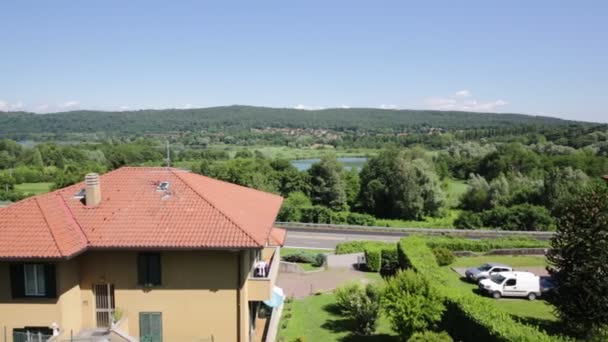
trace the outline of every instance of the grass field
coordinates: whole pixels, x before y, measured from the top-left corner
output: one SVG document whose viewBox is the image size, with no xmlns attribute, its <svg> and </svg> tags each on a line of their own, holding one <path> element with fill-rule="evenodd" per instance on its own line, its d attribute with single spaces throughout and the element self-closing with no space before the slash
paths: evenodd
<svg viewBox="0 0 608 342">
<path fill-rule="evenodd" d="M 228 152 L 232 157 L 237 151 L 242 150 L 259 151 L 269 158 L 282 158 L 291 160 L 302 159 L 319 158 L 326 155 L 332 154 L 338 157 L 361 157 L 372 156 L 378 154 L 379 150 L 375 149 L 344 149 L 322 148 L 301 148 L 282 146 L 246 146 L 224 145 L 212 145 L 210 148 L 222 149 Z"/>
<path fill-rule="evenodd" d="M 446 183 L 447 203 L 451 208 L 455 208 L 459 205 L 460 201 L 460 197 L 468 190 L 469 186 L 465 181 L 449 179 L 445 181 Z"/>
<path fill-rule="evenodd" d="M 482 265 L 484 263 L 491 262 L 502 263 L 514 267 L 543 267 L 547 265 L 547 261 L 545 257 L 539 256 L 512 256 L 492 255 L 487 256 L 461 257 L 456 258 L 455 262 L 450 267 L 474 267 Z"/>
<path fill-rule="evenodd" d="M 54 183 L 46 183 L 42 182 L 40 183 L 23 183 L 15 185 L 15 190 L 16 190 L 25 194 L 34 195 L 40 194 L 44 193 L 49 192 L 53 184 Z"/>
<path fill-rule="evenodd" d="M 352 333 L 353 329 L 350 321 L 339 314 L 335 308 L 335 296 L 330 293 L 307 297 L 301 300 L 294 300 L 285 304 L 279 329 L 278 337 L 278 341 L 290 342 L 301 336 L 307 341 L 396 341 L 398 340 L 396 336 L 392 331 L 389 323 L 385 316 L 381 316 L 379 320 L 375 335 L 367 337 L 358 336 Z"/>
</svg>

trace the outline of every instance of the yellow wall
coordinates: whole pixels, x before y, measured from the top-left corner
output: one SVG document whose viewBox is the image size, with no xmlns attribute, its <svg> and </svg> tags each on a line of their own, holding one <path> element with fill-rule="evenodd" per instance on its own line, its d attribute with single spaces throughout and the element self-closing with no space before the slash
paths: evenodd
<svg viewBox="0 0 608 342">
<path fill-rule="evenodd" d="M 95 303 L 92 284 L 114 284 L 116 307 L 122 310 L 129 322 L 127 327 L 120 328 L 133 337 L 139 337 L 139 312 L 162 312 L 163 341 L 193 341 L 213 337 L 215 341 L 236 341 L 247 342 L 249 334 L 249 296 L 247 283 L 254 257 L 254 251 L 161 251 L 162 286 L 146 288 L 137 285 L 137 251 L 89 251 L 71 260 L 57 263 L 58 299 L 11 299 L 9 263 L 0 261 L 0 329 L 6 326 L 10 342 L 12 329 L 27 326 L 47 326 L 56 321 L 63 331 L 61 339 L 68 338 L 71 330 L 75 336 L 80 330 L 95 327 Z"/>
<path fill-rule="evenodd" d="M 58 323 L 65 332 L 62 336 L 69 336 L 69 329 L 74 328 L 77 332 L 80 328 L 79 299 L 78 270 L 76 261 L 58 263 L 56 268 L 57 286 L 57 294 L 60 299 L 24 298 L 12 299 L 11 295 L 9 267 L 10 263 L 6 262 L 0 262 L 0 330 L 6 327 L 8 340 L 12 341 L 12 329 L 27 326 L 34 326 L 49 327 L 53 322 Z M 68 307 L 72 308 L 69 310 L 62 310 Z"/>
</svg>

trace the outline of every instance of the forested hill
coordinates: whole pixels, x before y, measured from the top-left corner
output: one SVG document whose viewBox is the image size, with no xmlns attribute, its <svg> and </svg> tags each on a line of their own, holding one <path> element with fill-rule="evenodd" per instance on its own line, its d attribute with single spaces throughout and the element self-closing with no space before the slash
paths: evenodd
<svg viewBox="0 0 608 342">
<path fill-rule="evenodd" d="M 568 125 L 575 122 L 555 118 L 517 114 L 503 114 L 445 111 L 415 110 L 389 110 L 365 108 L 306 110 L 244 106 L 227 106 L 197 109 L 144 110 L 115 112 L 95 111 L 76 111 L 47 114 L 43 115 L 23 112 L 0 112 L 0 135 L 7 137 L 26 136 L 30 134 L 105 132 L 132 134 L 147 132 L 187 131 L 208 130 L 237 130 L 272 127 L 281 128 L 321 128 L 337 130 L 354 130 L 376 132 L 413 132 L 432 127 L 447 130 L 454 130 L 476 128 L 504 128 L 523 125 L 554 126 Z"/>
</svg>

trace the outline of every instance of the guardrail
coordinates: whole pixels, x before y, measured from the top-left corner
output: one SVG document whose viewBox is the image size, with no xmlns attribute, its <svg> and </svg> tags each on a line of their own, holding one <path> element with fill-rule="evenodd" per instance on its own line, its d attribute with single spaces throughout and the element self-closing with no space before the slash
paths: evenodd
<svg viewBox="0 0 608 342">
<path fill-rule="evenodd" d="M 550 239 L 553 235 L 553 232 L 527 231 L 482 230 L 456 229 L 434 228 L 395 228 L 376 226 L 343 225 L 291 222 L 275 222 L 275 226 L 289 230 L 331 233 L 355 233 L 371 235 L 404 236 L 415 234 L 430 235 L 457 236 L 471 238 L 476 238 L 515 237 L 519 236 L 524 237 L 531 237 L 542 240 Z"/>
</svg>

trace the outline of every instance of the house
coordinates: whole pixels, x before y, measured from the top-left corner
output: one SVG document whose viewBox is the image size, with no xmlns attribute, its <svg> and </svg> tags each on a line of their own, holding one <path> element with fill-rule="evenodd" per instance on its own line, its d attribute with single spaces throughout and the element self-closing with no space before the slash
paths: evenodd
<svg viewBox="0 0 608 342">
<path fill-rule="evenodd" d="M 272 227 L 283 199 L 279 196 L 220 181 L 179 169 L 154 167 L 123 167 L 100 176 L 88 173 L 84 182 L 49 193 L 22 200 L 0 210 L 0 336 L 4 330 L 8 341 L 24 341 L 27 335 L 57 335 L 50 340 L 63 341 L 76 337 L 112 335 L 112 341 L 259 341 L 264 325 L 260 313 L 261 302 L 271 300 L 280 260 L 280 248 L 285 238 L 285 231 Z"/>
</svg>

